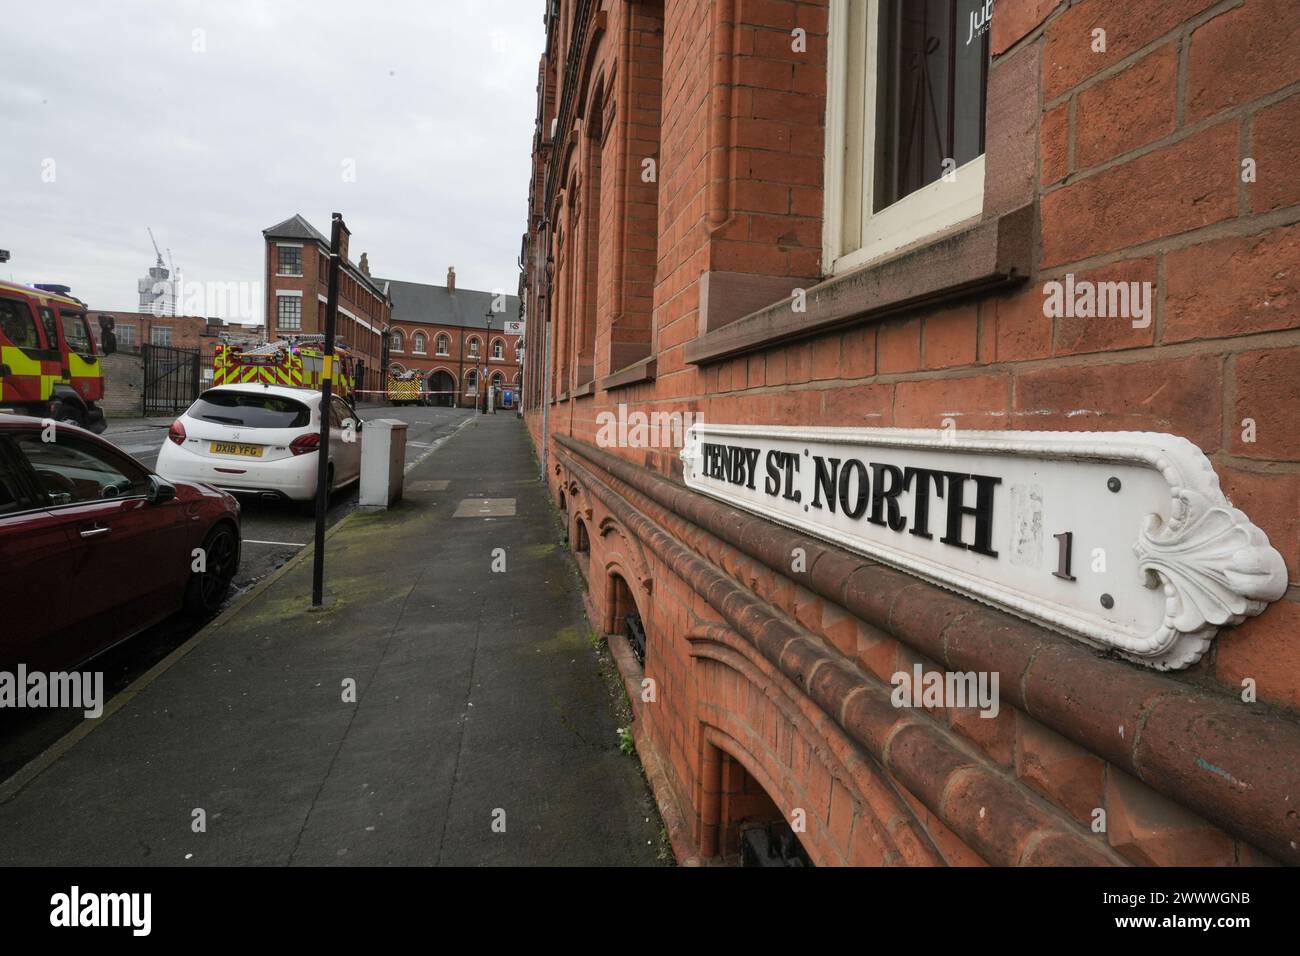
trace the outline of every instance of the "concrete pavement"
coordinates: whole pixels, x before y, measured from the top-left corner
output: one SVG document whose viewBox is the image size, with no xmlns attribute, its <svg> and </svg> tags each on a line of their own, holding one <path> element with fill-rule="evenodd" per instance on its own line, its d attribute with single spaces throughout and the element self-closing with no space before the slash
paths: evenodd
<svg viewBox="0 0 1300 956">
<path fill-rule="evenodd" d="M 327 610 L 309 613 L 311 554 L 301 556 L 121 695 L 82 738 L 53 747 L 40 771 L 0 787 L 0 864 L 412 864 L 652 864 L 660 851 L 660 822 L 635 760 L 620 753 L 608 686 L 600 677 L 580 606 L 579 586 L 556 542 L 556 530 L 522 423 L 512 415 L 483 416 L 461 430 L 407 476 L 407 498 L 389 513 L 352 515 L 332 532 L 327 545 Z M 452 517 L 467 498 L 514 499 L 511 516 Z"/>
</svg>

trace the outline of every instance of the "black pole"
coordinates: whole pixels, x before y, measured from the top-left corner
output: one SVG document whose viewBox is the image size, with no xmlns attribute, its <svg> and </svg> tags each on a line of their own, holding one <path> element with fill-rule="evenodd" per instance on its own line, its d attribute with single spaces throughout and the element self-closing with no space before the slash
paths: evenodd
<svg viewBox="0 0 1300 956">
<path fill-rule="evenodd" d="M 491 333 L 493 313 L 491 305 L 485 315 L 487 332 L 486 336 L 488 349 L 484 357 L 484 366 L 480 384 L 483 394 L 483 400 L 484 414 L 490 414 L 492 410 L 491 405 L 494 399 L 490 391 L 490 368 L 492 341 Z"/>
<path fill-rule="evenodd" d="M 323 601 L 324 547 L 326 514 L 329 497 L 328 469 L 332 391 L 332 380 L 334 373 L 334 343 L 339 284 L 341 236 L 346 227 L 340 213 L 333 213 L 332 217 L 327 300 L 325 319 L 324 355 L 321 382 L 320 426 L 318 450 L 318 479 L 316 495 L 312 606 L 321 608 Z"/>
</svg>

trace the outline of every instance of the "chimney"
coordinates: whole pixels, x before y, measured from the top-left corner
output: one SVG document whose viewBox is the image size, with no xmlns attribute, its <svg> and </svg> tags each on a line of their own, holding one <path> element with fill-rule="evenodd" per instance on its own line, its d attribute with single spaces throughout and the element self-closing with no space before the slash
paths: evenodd
<svg viewBox="0 0 1300 956">
<path fill-rule="evenodd" d="M 450 266 L 447 273 L 446 286 L 450 294 L 456 291 L 455 279 L 455 271 L 454 266 Z"/>
<path fill-rule="evenodd" d="M 369 266 L 367 253 L 363 252 L 360 259 L 359 268 L 360 271 L 367 276 L 371 275 Z"/>
</svg>

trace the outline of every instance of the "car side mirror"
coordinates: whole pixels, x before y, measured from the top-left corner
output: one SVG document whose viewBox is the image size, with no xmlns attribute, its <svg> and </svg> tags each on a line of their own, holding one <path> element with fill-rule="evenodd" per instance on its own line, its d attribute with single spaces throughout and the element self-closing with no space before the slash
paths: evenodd
<svg viewBox="0 0 1300 956">
<path fill-rule="evenodd" d="M 147 501 L 152 504 L 157 504 L 172 500 L 176 497 L 177 491 L 175 486 L 156 475 L 150 475 L 148 479 L 148 487 L 146 495 Z"/>
<path fill-rule="evenodd" d="M 115 332 L 115 320 L 112 316 L 100 314 L 99 321 L 101 336 L 101 351 L 104 356 L 115 354 L 117 348 Z"/>
</svg>

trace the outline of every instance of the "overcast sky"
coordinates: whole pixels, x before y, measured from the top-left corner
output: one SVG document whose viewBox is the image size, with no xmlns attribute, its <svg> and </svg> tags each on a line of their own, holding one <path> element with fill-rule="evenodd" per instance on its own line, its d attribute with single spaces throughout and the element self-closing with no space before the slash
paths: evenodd
<svg viewBox="0 0 1300 956">
<path fill-rule="evenodd" d="M 94 309 L 136 310 L 136 283 L 155 260 L 146 226 L 189 283 L 263 282 L 263 229 L 299 212 L 328 236 L 331 211 L 341 211 L 352 232 L 350 258 L 367 251 L 373 275 L 443 284 L 448 264 L 456 266 L 458 287 L 515 292 L 520 235 L 524 232 L 537 65 L 543 42 L 543 0 L 169 0 L 116 0 L 110 3 L 0 0 L 5 49 L 0 64 L 0 247 L 12 252 L 0 275 L 12 281 L 65 283 Z M 354 160 L 355 182 L 345 181 L 347 160 Z M 254 318 L 260 322 L 264 304 L 259 290 Z"/>
</svg>

